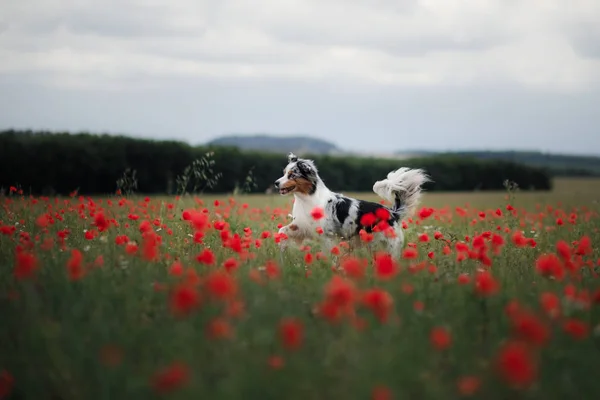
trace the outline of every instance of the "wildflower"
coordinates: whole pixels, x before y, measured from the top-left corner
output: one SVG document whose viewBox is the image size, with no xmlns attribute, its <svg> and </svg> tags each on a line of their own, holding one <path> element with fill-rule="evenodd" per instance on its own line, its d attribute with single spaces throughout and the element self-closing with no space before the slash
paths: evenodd
<svg viewBox="0 0 600 400">
<path fill-rule="evenodd" d="M 284 365 L 285 364 L 284 360 L 281 356 L 275 355 L 269 357 L 267 362 L 268 366 L 272 369 L 281 369 Z"/>
<path fill-rule="evenodd" d="M 582 340 L 586 338 L 589 334 L 590 329 L 588 323 L 574 318 L 570 318 L 564 322 L 563 326 L 563 330 L 573 338 L 577 340 Z"/>
<path fill-rule="evenodd" d="M 46 214 L 41 214 L 36 220 L 36 225 L 40 227 L 41 228 L 47 228 L 51 223 L 51 218 L 50 216 Z"/>
<path fill-rule="evenodd" d="M 319 207 L 315 207 L 311 212 L 311 215 L 314 220 L 319 220 L 323 218 L 324 216 L 324 211 L 323 209 Z"/>
<path fill-rule="evenodd" d="M 119 246 L 127 244 L 129 241 L 129 239 L 127 235 L 117 235 L 115 238 L 115 244 Z"/>
<path fill-rule="evenodd" d="M 386 221 L 389 220 L 390 216 L 390 214 L 388 210 L 384 208 L 378 208 L 375 213 L 375 215 L 378 219 L 382 221 Z"/>
<path fill-rule="evenodd" d="M 496 357 L 496 365 L 499 376 L 510 385 L 517 388 L 525 388 L 531 385 L 537 378 L 537 364 L 529 350 L 522 342 L 514 341 L 509 341 L 500 348 Z"/>
<path fill-rule="evenodd" d="M 228 301 L 226 308 L 226 315 L 233 318 L 242 316 L 244 314 L 245 308 L 244 302 L 243 302 L 239 300 L 234 300 L 229 302 Z"/>
<path fill-rule="evenodd" d="M 290 350 L 294 350 L 298 349 L 301 345 L 303 341 L 303 326 L 300 321 L 294 318 L 285 318 L 280 321 L 279 328 L 279 333 L 280 339 L 285 347 Z"/>
<path fill-rule="evenodd" d="M 140 223 L 139 230 L 142 233 L 144 233 L 152 231 L 153 228 L 148 220 L 145 220 Z"/>
<path fill-rule="evenodd" d="M 305 264 L 309 265 L 312 264 L 313 260 L 313 256 L 312 253 L 306 253 L 304 257 L 304 260 Z"/>
<path fill-rule="evenodd" d="M 448 331 L 448 330 L 442 327 L 434 327 L 430 333 L 430 341 L 436 350 L 444 350 L 451 346 L 452 340 L 451 334 Z"/>
<path fill-rule="evenodd" d="M 190 371 L 188 366 L 181 362 L 174 362 L 173 364 L 157 372 L 151 379 L 151 385 L 155 392 L 162 394 L 175 391 L 188 383 L 190 378 Z"/>
<path fill-rule="evenodd" d="M 223 271 L 214 271 L 206 277 L 205 283 L 208 293 L 214 298 L 223 300 L 228 299 L 233 297 L 237 294 L 238 286 L 236 280 L 229 274 Z"/>
<path fill-rule="evenodd" d="M 463 376 L 458 379 L 457 384 L 457 388 L 460 395 L 465 396 L 470 396 L 476 393 L 479 389 L 481 385 L 480 379 L 474 376 Z"/>
<path fill-rule="evenodd" d="M 579 242 L 575 251 L 575 254 L 580 255 L 591 255 L 593 251 L 590 237 L 586 235 L 581 238 Z"/>
<path fill-rule="evenodd" d="M 103 212 L 100 211 L 95 214 L 94 219 L 94 224 L 100 233 L 101 232 L 106 231 L 110 225 Z"/>
<path fill-rule="evenodd" d="M 371 399 L 374 400 L 391 400 L 392 398 L 392 392 L 388 387 L 381 385 L 377 385 L 379 386 L 374 387 L 372 393 Z"/>
<path fill-rule="evenodd" d="M 226 230 L 227 226 L 228 226 L 226 222 L 224 221 L 216 221 L 214 224 L 214 228 L 219 231 L 222 231 Z"/>
<path fill-rule="evenodd" d="M 347 257 L 342 261 L 341 266 L 342 268 L 348 276 L 354 279 L 363 279 L 365 272 L 365 268 L 363 264 L 357 258 L 353 257 Z"/>
<path fill-rule="evenodd" d="M 491 241 L 494 248 L 498 248 L 504 245 L 505 243 L 503 236 L 497 234 L 493 234 L 492 237 Z"/>
<path fill-rule="evenodd" d="M 169 270 L 169 274 L 175 276 L 181 276 L 183 273 L 183 266 L 181 262 L 180 261 L 176 261 L 170 266 Z"/>
<path fill-rule="evenodd" d="M 83 260 L 83 256 L 81 252 L 77 249 L 73 249 L 71 252 L 71 256 L 66 265 L 68 270 L 70 280 L 77 280 L 83 278 L 84 272 L 82 265 Z"/>
<path fill-rule="evenodd" d="M 391 295 L 383 289 L 377 288 L 373 288 L 364 292 L 362 299 L 362 303 L 371 310 L 381 323 L 387 322 L 389 314 L 393 305 L 393 299 Z"/>
<path fill-rule="evenodd" d="M 204 249 L 196 258 L 197 261 L 204 264 L 208 265 L 212 265 L 216 262 L 216 258 L 213 252 L 209 249 Z"/>
<path fill-rule="evenodd" d="M 159 256 L 158 247 L 161 241 L 160 236 L 152 231 L 149 231 L 143 234 L 143 252 L 142 254 L 144 259 L 148 261 L 157 261 Z"/>
<path fill-rule="evenodd" d="M 378 278 L 383 280 L 390 279 L 398 273 L 398 267 L 397 263 L 393 260 L 391 255 L 388 253 L 378 253 L 375 257 L 375 271 Z"/>
<path fill-rule="evenodd" d="M 486 297 L 495 294 L 499 291 L 500 286 L 497 280 L 493 277 L 489 271 L 480 271 L 475 278 L 475 289 L 478 295 Z"/>
<path fill-rule="evenodd" d="M 458 283 L 462 285 L 468 284 L 470 282 L 470 278 L 468 274 L 464 273 L 463 273 L 459 275 L 457 281 L 458 279 Z"/>
<path fill-rule="evenodd" d="M 270 260 L 266 262 L 265 269 L 267 276 L 271 279 L 276 279 L 280 277 L 281 273 L 279 267 L 275 261 Z"/>
<path fill-rule="evenodd" d="M 360 219 L 360 225 L 364 227 L 369 227 L 374 226 L 377 221 L 377 217 L 372 213 L 367 213 L 363 215 L 362 215 Z"/>
<path fill-rule="evenodd" d="M 200 299 L 199 294 L 196 289 L 192 287 L 188 284 L 181 284 L 172 292 L 170 300 L 171 311 L 176 315 L 186 315 L 188 314 L 199 305 Z"/>
<path fill-rule="evenodd" d="M 137 244 L 133 242 L 128 242 L 125 248 L 126 253 L 132 255 L 136 253 L 138 249 L 138 248 Z"/>
<path fill-rule="evenodd" d="M 417 258 L 418 254 L 417 250 L 412 248 L 406 248 L 403 252 L 402 257 L 406 259 L 413 259 Z"/>
<path fill-rule="evenodd" d="M 518 247 L 523 247 L 527 245 L 528 241 L 521 231 L 517 231 L 513 234 L 512 238 L 513 244 Z"/>
<path fill-rule="evenodd" d="M 33 254 L 26 252 L 22 250 L 17 250 L 15 261 L 14 274 L 17 279 L 27 279 L 32 277 L 35 270 L 38 268 L 39 264 L 37 257 Z"/>
<path fill-rule="evenodd" d="M 550 328 L 537 316 L 531 313 L 523 311 L 516 311 L 512 318 L 513 331 L 517 337 L 530 343 L 537 346 L 542 346 L 546 344 L 550 337 Z"/>
<path fill-rule="evenodd" d="M 334 275 L 324 288 L 327 302 L 335 306 L 346 310 L 350 309 L 354 302 L 357 294 L 355 286 L 352 282 L 337 275 Z"/>
<path fill-rule="evenodd" d="M 559 316 L 561 310 L 559 297 L 555 294 L 550 292 L 545 292 L 540 295 L 540 304 L 546 313 L 547 314 L 552 317 L 556 317 Z"/>
<path fill-rule="evenodd" d="M 207 332 L 208 336 L 212 339 L 222 339 L 231 338 L 233 334 L 231 326 L 228 321 L 221 317 L 216 317 L 210 321 L 207 327 Z"/>
<path fill-rule="evenodd" d="M 201 231 L 196 231 L 194 234 L 193 239 L 194 243 L 201 244 L 203 243 L 203 239 L 205 235 L 205 233 Z"/>
<path fill-rule="evenodd" d="M 415 311 L 419 313 L 423 311 L 425 307 L 425 304 L 421 301 L 418 300 L 413 303 L 413 307 L 414 311 Z"/>
<path fill-rule="evenodd" d="M 556 255 L 552 254 L 541 254 L 536 261 L 536 269 L 538 273 L 544 276 L 549 276 L 553 277 L 558 280 L 562 280 L 564 276 L 564 271 L 563 266 L 560 260 Z"/>
<path fill-rule="evenodd" d="M 0 399 L 4 399 L 9 398 L 9 396 L 12 392 L 14 384 L 14 378 L 10 372 L 4 369 L 0 371 Z"/>
<path fill-rule="evenodd" d="M 0 228 L 0 232 L 1 234 L 9 236 L 15 233 L 17 228 L 13 225 L 1 225 Z"/>
<path fill-rule="evenodd" d="M 425 207 L 421 209 L 418 214 L 420 219 L 424 220 L 432 215 L 434 210 L 433 208 L 425 208 Z"/>
<path fill-rule="evenodd" d="M 239 261 L 232 257 L 230 257 L 223 262 L 223 266 L 226 270 L 227 272 L 231 272 L 238 268 L 239 264 Z"/>
<path fill-rule="evenodd" d="M 360 240 L 366 243 L 372 242 L 374 238 L 374 236 L 372 233 L 368 233 L 363 229 L 362 228 L 359 232 Z"/>
<path fill-rule="evenodd" d="M 559 240 L 556 244 L 556 249 L 561 258 L 565 261 L 570 260 L 571 258 L 571 249 L 569 245 L 563 240 Z"/>
</svg>

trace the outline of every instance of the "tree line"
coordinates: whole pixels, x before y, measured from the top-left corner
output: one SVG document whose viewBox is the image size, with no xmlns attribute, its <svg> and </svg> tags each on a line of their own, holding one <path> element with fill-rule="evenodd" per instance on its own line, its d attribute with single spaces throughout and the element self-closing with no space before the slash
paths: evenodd
<svg viewBox="0 0 600 400">
<path fill-rule="evenodd" d="M 287 162 L 287 154 L 240 150 L 234 147 L 194 146 L 181 142 L 140 139 L 122 136 L 5 130 L 0 133 L 0 187 L 5 192 L 12 186 L 21 188 L 25 193 L 50 195 L 57 194 L 68 194 L 76 190 L 81 194 L 95 195 L 113 193 L 118 189 L 146 194 L 173 194 L 183 192 L 230 193 L 236 190 L 260 193 L 272 187 L 274 181 L 282 175 L 282 171 Z M 551 173 L 546 169 L 500 160 L 481 160 L 460 156 L 435 156 L 402 160 L 314 155 L 302 155 L 315 160 L 321 176 L 330 188 L 337 191 L 371 191 L 374 182 L 385 178 L 388 172 L 403 166 L 425 169 L 434 181 L 425 185 L 428 191 L 502 190 L 506 180 L 515 182 L 523 190 L 549 190 L 552 186 Z"/>
</svg>

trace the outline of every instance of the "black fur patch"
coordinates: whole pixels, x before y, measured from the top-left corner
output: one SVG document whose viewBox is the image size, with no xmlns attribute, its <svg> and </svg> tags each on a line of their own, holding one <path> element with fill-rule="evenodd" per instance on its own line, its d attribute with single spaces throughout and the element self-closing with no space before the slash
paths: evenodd
<svg viewBox="0 0 600 400">
<path fill-rule="evenodd" d="M 310 166 L 306 163 L 301 160 L 299 160 L 296 164 L 297 167 L 300 173 L 306 178 L 310 180 L 314 180 L 314 172 Z"/>
<path fill-rule="evenodd" d="M 336 216 L 338 220 L 342 225 L 346 219 L 349 215 L 350 205 L 351 207 L 351 201 L 348 199 L 342 197 L 338 197 L 338 201 L 335 205 L 335 210 Z"/>
<path fill-rule="evenodd" d="M 400 214 L 378 203 L 362 200 L 358 200 L 357 228 L 357 232 L 364 228 L 366 232 L 371 233 L 372 231 L 372 226 L 366 226 L 364 227 L 360 225 L 361 218 L 365 215 L 370 213 L 375 214 L 378 209 L 385 209 L 390 213 L 390 217 L 387 221 L 389 225 L 392 225 L 398 221 Z"/>
<path fill-rule="evenodd" d="M 401 213 L 404 207 L 404 205 L 402 202 L 401 197 L 397 194 L 396 193 L 394 203 L 393 210 L 399 213 Z"/>
</svg>

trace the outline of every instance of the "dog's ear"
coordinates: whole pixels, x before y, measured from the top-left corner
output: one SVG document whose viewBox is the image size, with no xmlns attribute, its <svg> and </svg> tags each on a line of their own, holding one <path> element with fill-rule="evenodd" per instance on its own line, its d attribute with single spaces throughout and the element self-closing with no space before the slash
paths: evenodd
<svg viewBox="0 0 600 400">
<path fill-rule="evenodd" d="M 311 160 L 302 160 L 297 162 L 297 166 L 300 171 L 304 176 L 309 177 L 314 177 L 316 173 L 316 168 Z"/>
<path fill-rule="evenodd" d="M 288 162 L 294 162 L 298 161 L 298 157 L 294 154 L 291 151 L 288 155 Z"/>
</svg>

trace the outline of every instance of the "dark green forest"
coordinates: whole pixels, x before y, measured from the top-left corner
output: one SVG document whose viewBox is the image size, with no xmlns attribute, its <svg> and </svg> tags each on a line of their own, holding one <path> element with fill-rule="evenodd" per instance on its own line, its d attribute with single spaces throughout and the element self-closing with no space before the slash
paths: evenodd
<svg viewBox="0 0 600 400">
<path fill-rule="evenodd" d="M 24 193 L 49 195 L 70 193 L 76 190 L 81 194 L 112 194 L 119 188 L 126 190 L 130 188 L 142 194 L 172 194 L 181 192 L 232 193 L 236 188 L 251 192 L 264 192 L 280 176 L 287 161 L 287 154 L 240 150 L 234 147 L 204 146 L 192 146 L 183 142 L 140 139 L 123 136 L 5 130 L 0 133 L 0 187 L 5 194 L 10 186 L 21 188 Z M 434 180 L 425 187 L 428 191 L 502 190 L 506 179 L 516 182 L 522 190 L 550 190 L 552 181 L 551 173 L 545 169 L 502 160 L 483 160 L 462 156 L 433 156 L 404 160 L 398 160 L 309 154 L 304 156 L 315 160 L 321 176 L 330 188 L 337 191 L 371 191 L 374 182 L 385 178 L 388 172 L 403 166 L 423 168 Z M 138 185 L 123 184 L 124 174 Z M 130 178 L 135 170 L 135 179 Z"/>
</svg>

